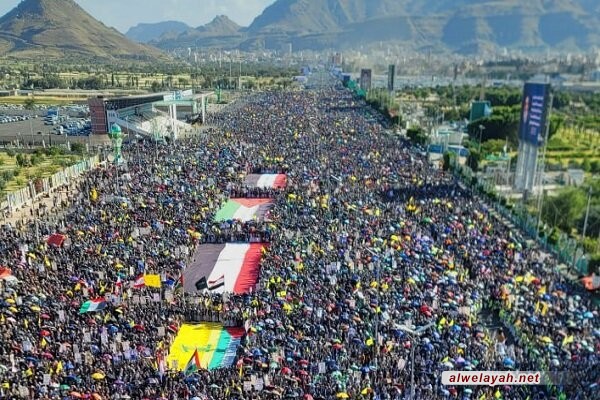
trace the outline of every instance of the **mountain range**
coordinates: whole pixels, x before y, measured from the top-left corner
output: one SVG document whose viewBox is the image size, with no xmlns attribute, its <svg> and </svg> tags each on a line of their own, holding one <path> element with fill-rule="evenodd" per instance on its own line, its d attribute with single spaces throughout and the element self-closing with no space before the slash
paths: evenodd
<svg viewBox="0 0 600 400">
<path fill-rule="evenodd" d="M 245 38 L 244 28 L 243 28 L 224 15 L 219 15 L 207 24 L 196 28 L 190 28 L 178 34 L 174 32 L 164 33 L 148 43 L 164 49 L 185 48 L 198 46 L 207 47 L 230 48 L 237 47 Z"/>
<path fill-rule="evenodd" d="M 551 49 L 570 51 L 600 47 L 600 1 L 596 0 L 350 0 L 277 0 L 263 11 L 247 28 L 212 22 L 206 26 L 186 31 L 177 35 L 163 35 L 153 41 L 153 45 L 163 49 L 172 49 L 180 47 L 211 47 L 253 49 L 280 49 L 291 43 L 295 50 L 309 49 L 318 50 L 332 48 L 343 49 L 383 42 L 397 43 L 415 50 L 437 50 L 468 54 L 503 48 L 519 49 L 536 52 Z M 230 21 L 221 15 L 218 20 Z M 208 35 L 204 29 L 211 30 Z"/>
<path fill-rule="evenodd" d="M 269 6 L 247 27 L 242 27 L 223 15 L 217 16 L 208 24 L 195 28 L 176 21 L 170 21 L 154 24 L 140 24 L 130 29 L 126 36 L 96 20 L 72 0 L 24 0 L 0 19 L 0 56 L 35 59 L 48 59 L 63 58 L 78 60 L 82 58 L 109 60 L 119 59 L 152 60 L 167 59 L 162 50 L 181 48 L 210 48 L 251 50 L 288 48 L 291 43 L 294 50 L 350 49 L 382 43 L 396 44 L 417 51 L 432 51 L 474 54 L 503 48 L 520 49 L 529 52 L 540 52 L 552 49 L 567 52 L 600 48 L 600 0 L 294 0 L 277 0 Z"/>
<path fill-rule="evenodd" d="M 169 33 L 175 35 L 179 34 L 192 28 L 183 22 L 175 21 L 163 21 L 165 22 L 153 23 L 141 23 L 129 29 L 125 34 L 126 37 L 134 41 L 142 43 L 148 43 L 159 38 L 164 35 Z"/>
<path fill-rule="evenodd" d="M 150 61 L 165 58 L 164 54 L 156 48 L 131 41 L 118 31 L 103 24 L 90 15 L 72 0 L 24 0 L 9 12 L 0 18 L 0 55 L 21 59 L 62 59 L 77 60 L 86 59 L 103 60 L 126 59 Z"/>
</svg>

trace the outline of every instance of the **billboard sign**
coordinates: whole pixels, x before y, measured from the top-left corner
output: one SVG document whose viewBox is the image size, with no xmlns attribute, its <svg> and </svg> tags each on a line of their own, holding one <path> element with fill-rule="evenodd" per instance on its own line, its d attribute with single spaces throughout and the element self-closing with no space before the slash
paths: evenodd
<svg viewBox="0 0 600 400">
<path fill-rule="evenodd" d="M 526 83 L 524 87 L 522 109 L 520 122 L 519 137 L 521 141 L 539 146 L 543 142 L 545 130 L 547 113 L 549 106 L 550 85 L 543 83 Z"/>
<path fill-rule="evenodd" d="M 371 88 L 371 83 L 372 73 L 371 69 L 363 69 L 361 70 L 360 81 L 360 88 L 364 91 L 369 91 Z"/>
</svg>

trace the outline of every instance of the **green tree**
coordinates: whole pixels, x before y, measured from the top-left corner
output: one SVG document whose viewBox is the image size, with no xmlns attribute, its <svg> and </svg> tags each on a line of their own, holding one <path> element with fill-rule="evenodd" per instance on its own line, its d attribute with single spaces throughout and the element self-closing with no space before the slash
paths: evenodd
<svg viewBox="0 0 600 400">
<path fill-rule="evenodd" d="M 159 92 L 161 89 L 161 84 L 159 82 L 155 81 L 153 81 L 151 85 L 151 91 L 154 92 Z"/>
<path fill-rule="evenodd" d="M 32 166 L 38 165 L 42 160 L 38 155 L 35 154 L 31 156 L 29 160 Z"/>
<path fill-rule="evenodd" d="M 473 149 L 469 149 L 469 155 L 467 158 L 467 165 L 476 173 L 479 169 L 479 165 L 481 158 L 481 156 L 479 152 Z"/>
<path fill-rule="evenodd" d="M 16 155 L 16 163 L 18 167 L 23 167 L 27 166 L 28 163 L 27 156 L 26 156 L 21 153 L 20 153 Z"/>
<path fill-rule="evenodd" d="M 587 201 L 587 196 L 580 188 L 564 188 L 555 196 L 546 198 L 542 210 L 542 219 L 553 226 L 557 226 L 562 230 L 570 234 L 576 226 L 576 222 L 584 211 Z"/>
<path fill-rule="evenodd" d="M 591 162 L 588 157 L 585 157 L 583 161 L 581 166 L 582 168 L 585 172 L 591 172 L 592 170 L 592 166 Z"/>
<path fill-rule="evenodd" d="M 481 133 L 481 141 L 484 142 L 491 139 L 509 140 L 515 146 L 518 142 L 519 114 L 519 106 L 513 107 L 495 107 L 492 115 L 474 121 L 468 125 L 468 132 L 471 138 L 478 141 Z M 480 126 L 485 127 L 480 133 Z"/>
<path fill-rule="evenodd" d="M 179 77 L 178 80 L 178 87 L 183 88 L 189 87 L 188 86 L 189 84 L 189 80 L 187 78 L 183 77 Z"/>
<path fill-rule="evenodd" d="M 83 154 L 85 151 L 85 145 L 81 143 L 72 143 L 71 146 L 71 151 L 74 153 L 79 154 Z"/>
<path fill-rule="evenodd" d="M 491 139 L 482 143 L 482 153 L 488 155 L 486 154 L 502 153 L 506 144 L 506 141 L 501 139 Z"/>
<path fill-rule="evenodd" d="M 443 156 L 443 164 L 442 166 L 444 171 L 448 171 L 452 169 L 455 166 L 456 162 L 456 156 L 455 154 L 450 152 L 446 152 Z"/>
<path fill-rule="evenodd" d="M 36 102 L 34 97 L 32 96 L 30 97 L 29 97 L 25 100 L 24 105 L 25 109 L 30 110 L 32 110 L 34 107 Z"/>
<path fill-rule="evenodd" d="M 552 114 L 550 120 L 550 126 L 548 134 L 549 134 L 549 138 L 551 138 L 563 127 L 565 122 L 565 118 L 561 115 L 557 114 Z"/>
<path fill-rule="evenodd" d="M 586 237 L 597 238 L 600 232 L 600 203 L 590 206 L 590 212 L 588 218 L 588 223 L 586 231 Z M 580 217 L 577 221 L 577 226 L 578 231 L 582 233 L 583 228 L 585 221 L 585 208 Z"/>
<path fill-rule="evenodd" d="M 407 130 L 407 135 L 410 140 L 414 143 L 416 144 L 423 145 L 427 144 L 428 138 L 428 137 L 425 133 L 421 127 L 412 127 Z"/>
</svg>

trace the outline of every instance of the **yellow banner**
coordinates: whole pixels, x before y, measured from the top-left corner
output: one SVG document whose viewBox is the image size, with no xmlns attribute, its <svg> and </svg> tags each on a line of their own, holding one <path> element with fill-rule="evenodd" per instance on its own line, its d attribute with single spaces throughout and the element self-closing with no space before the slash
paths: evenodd
<svg viewBox="0 0 600 400">
<path fill-rule="evenodd" d="M 144 277 L 145 286 L 148 287 L 160 288 L 161 286 L 161 280 L 160 275 L 154 274 L 146 274 Z"/>
</svg>

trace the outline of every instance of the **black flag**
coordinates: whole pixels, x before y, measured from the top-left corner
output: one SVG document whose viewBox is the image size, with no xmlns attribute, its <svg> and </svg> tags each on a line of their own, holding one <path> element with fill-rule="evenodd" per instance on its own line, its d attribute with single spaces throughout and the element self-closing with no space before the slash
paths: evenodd
<svg viewBox="0 0 600 400">
<path fill-rule="evenodd" d="M 195 286 L 198 291 L 205 290 L 203 289 L 208 289 L 208 286 L 206 277 L 203 277 L 195 283 Z"/>
</svg>

